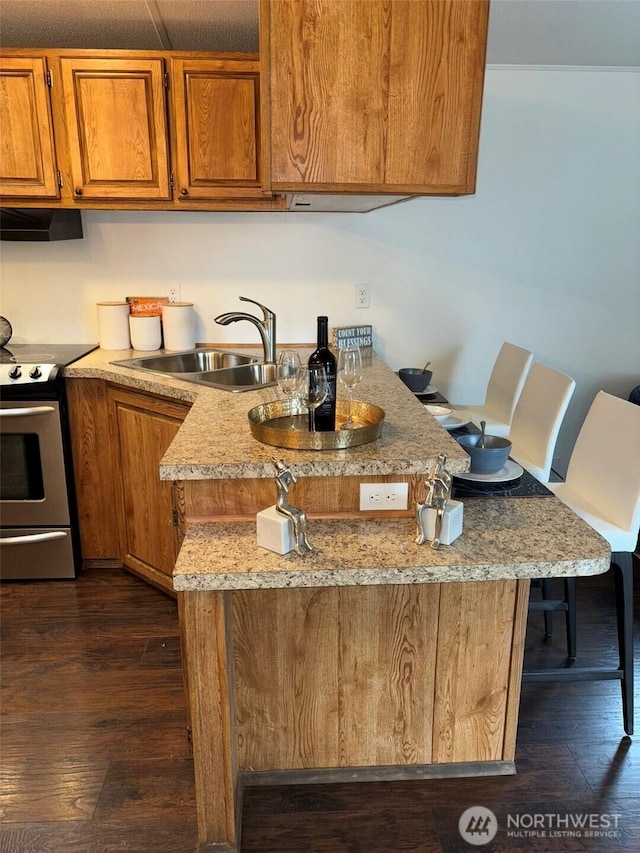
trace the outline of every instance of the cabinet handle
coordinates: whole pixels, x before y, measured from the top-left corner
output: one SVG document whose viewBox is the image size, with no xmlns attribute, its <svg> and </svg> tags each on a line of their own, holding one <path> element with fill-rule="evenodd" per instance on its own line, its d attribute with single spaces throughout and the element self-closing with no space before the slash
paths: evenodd
<svg viewBox="0 0 640 853">
<path fill-rule="evenodd" d="M 180 193 L 181 195 L 186 196 L 188 195 L 188 190 L 184 188 L 180 190 Z"/>
<path fill-rule="evenodd" d="M 80 188 L 75 188 L 74 193 L 75 191 L 75 195 L 81 196 L 83 193 L 82 189 Z"/>
</svg>

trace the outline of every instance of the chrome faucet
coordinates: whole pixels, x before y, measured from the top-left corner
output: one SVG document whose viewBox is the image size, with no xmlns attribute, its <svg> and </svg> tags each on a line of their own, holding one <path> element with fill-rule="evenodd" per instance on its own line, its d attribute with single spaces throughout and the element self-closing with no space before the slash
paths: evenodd
<svg viewBox="0 0 640 853">
<path fill-rule="evenodd" d="M 228 312 L 220 315 L 215 318 L 215 322 L 223 325 L 227 325 L 235 321 L 246 320 L 254 324 L 257 328 L 260 334 L 263 346 L 265 363 L 276 363 L 276 316 L 270 309 L 258 302 L 244 297 L 238 297 L 242 301 L 249 302 L 256 305 L 263 310 L 263 321 L 253 315 L 248 313 L 236 311 Z"/>
</svg>

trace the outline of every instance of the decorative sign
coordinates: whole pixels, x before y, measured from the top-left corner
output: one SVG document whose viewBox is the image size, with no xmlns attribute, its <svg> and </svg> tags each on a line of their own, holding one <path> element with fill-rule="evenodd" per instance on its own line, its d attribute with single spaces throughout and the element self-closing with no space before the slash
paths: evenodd
<svg viewBox="0 0 640 853">
<path fill-rule="evenodd" d="M 169 298 L 157 296 L 146 297 L 134 296 L 129 296 L 125 298 L 130 308 L 130 313 L 142 316 L 153 316 L 155 315 L 162 316 L 162 305 L 169 303 Z"/>
<path fill-rule="evenodd" d="M 335 327 L 332 329 L 333 343 L 334 348 L 339 349 L 343 348 L 345 345 L 355 343 L 363 350 L 372 349 L 372 325 L 362 325 L 364 326 L 340 327 Z"/>
</svg>

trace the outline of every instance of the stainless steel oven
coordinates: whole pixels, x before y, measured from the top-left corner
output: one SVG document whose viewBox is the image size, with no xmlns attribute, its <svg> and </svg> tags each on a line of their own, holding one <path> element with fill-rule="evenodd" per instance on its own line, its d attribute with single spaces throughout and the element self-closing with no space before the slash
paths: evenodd
<svg viewBox="0 0 640 853">
<path fill-rule="evenodd" d="M 74 578 L 80 560 L 77 522 L 63 372 L 63 367 L 95 348 L 87 345 L 72 346 L 15 345 L 1 353 L 0 450 L 0 579 Z"/>
</svg>

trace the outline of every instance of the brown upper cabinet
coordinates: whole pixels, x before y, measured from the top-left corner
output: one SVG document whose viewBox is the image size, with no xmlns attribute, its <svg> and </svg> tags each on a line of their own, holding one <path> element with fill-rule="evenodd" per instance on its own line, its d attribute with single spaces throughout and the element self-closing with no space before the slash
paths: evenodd
<svg viewBox="0 0 640 853">
<path fill-rule="evenodd" d="M 47 51 L 7 49 L 1 63 L 0 116 L 2 123 L 2 194 L 14 204 L 34 206 L 45 198 L 67 207 L 227 209 L 276 209 L 284 204 L 284 198 L 274 198 L 261 187 L 259 83 L 260 67 L 256 54 L 218 54 L 152 51 Z"/>
<path fill-rule="evenodd" d="M 122 199 L 161 200 L 171 198 L 168 135 L 165 102 L 165 73 L 163 60 L 158 58 L 122 59 L 99 57 L 94 59 L 63 57 L 60 62 L 73 191 L 75 199 Z"/>
<path fill-rule="evenodd" d="M 176 178 L 178 196 L 181 200 L 220 198 L 239 194 L 261 196 L 258 143 L 259 139 L 259 60 L 178 58 L 173 57 L 171 62 L 172 97 L 175 126 Z"/>
<path fill-rule="evenodd" d="M 44 57 L 14 57 L 3 56 L 0 60 L 0 194 L 11 199 L 28 196 L 41 201 L 58 199 L 60 194 L 54 140 L 50 98 L 48 89 L 49 79 L 47 63 Z"/>
<path fill-rule="evenodd" d="M 260 0 L 261 32 L 263 139 L 269 148 L 264 156 L 270 166 L 271 187 L 274 191 L 439 194 L 455 195 L 474 192 L 488 21 L 488 0 L 274 0 Z"/>
</svg>

